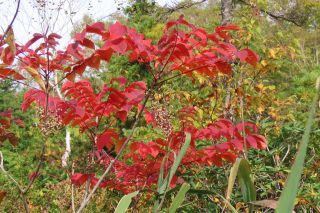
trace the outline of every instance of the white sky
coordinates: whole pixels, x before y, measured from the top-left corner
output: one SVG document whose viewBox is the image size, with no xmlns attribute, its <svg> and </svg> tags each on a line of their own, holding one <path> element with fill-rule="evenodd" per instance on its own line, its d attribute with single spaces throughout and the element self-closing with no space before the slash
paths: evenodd
<svg viewBox="0 0 320 213">
<path fill-rule="evenodd" d="M 59 34 L 63 37 L 61 45 L 63 46 L 67 44 L 70 39 L 70 33 L 73 28 L 73 24 L 81 20 L 86 13 L 96 20 L 102 19 L 104 20 L 111 14 L 117 11 L 117 8 L 120 2 L 125 3 L 125 0 L 21 0 L 20 10 L 16 19 L 13 25 L 13 29 L 15 34 L 16 42 L 22 44 L 28 41 L 35 32 L 45 32 L 47 28 L 46 24 L 41 23 L 41 16 L 39 13 L 36 5 L 38 5 L 45 2 L 46 11 L 49 11 L 45 15 L 50 24 L 50 32 L 55 32 Z M 12 19 L 17 6 L 17 0 L 0 0 L 0 34 L 2 34 Z M 159 5 L 172 4 L 172 2 L 178 2 L 178 0 L 158 0 L 156 1 Z M 57 5 L 61 4 L 62 9 L 58 15 Z M 69 14 L 73 12 L 73 16 Z"/>
</svg>

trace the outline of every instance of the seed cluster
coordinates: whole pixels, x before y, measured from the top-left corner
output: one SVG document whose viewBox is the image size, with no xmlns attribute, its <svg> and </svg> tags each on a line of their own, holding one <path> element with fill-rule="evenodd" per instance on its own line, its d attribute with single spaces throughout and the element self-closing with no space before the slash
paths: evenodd
<svg viewBox="0 0 320 213">
<path fill-rule="evenodd" d="M 165 107 L 161 106 L 162 107 L 153 108 L 154 115 L 156 123 L 157 126 L 163 131 L 166 136 L 169 136 L 172 132 L 173 130 L 170 118 L 170 115 L 168 111 Z"/>
<path fill-rule="evenodd" d="M 54 133 L 63 127 L 63 125 L 57 114 L 49 110 L 46 116 L 45 111 L 42 107 L 38 107 L 37 109 L 37 113 L 39 117 L 40 122 L 39 123 L 39 127 L 43 135 L 47 136 L 53 133 Z"/>
</svg>

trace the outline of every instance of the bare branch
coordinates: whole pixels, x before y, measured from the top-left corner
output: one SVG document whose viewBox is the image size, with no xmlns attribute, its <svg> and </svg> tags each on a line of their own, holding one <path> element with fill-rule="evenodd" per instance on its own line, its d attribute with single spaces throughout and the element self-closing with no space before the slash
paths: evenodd
<svg viewBox="0 0 320 213">
<path fill-rule="evenodd" d="M 17 7 L 13 18 L 5 31 L 2 37 L 1 38 L 0 43 L 1 45 L 4 40 L 6 36 L 13 24 L 17 16 L 20 6 L 20 0 L 18 0 Z"/>
<path fill-rule="evenodd" d="M 129 135 L 121 147 L 117 155 L 110 163 L 105 171 L 101 176 L 96 184 L 92 190 L 86 198 L 81 204 L 80 207 L 77 212 L 78 213 L 82 212 L 82 211 L 86 206 L 89 202 L 90 200 L 93 196 L 96 191 L 103 180 L 110 171 L 113 166 L 121 155 L 125 148 L 128 144 L 131 139 L 136 128 L 140 118 L 150 97 L 152 93 L 151 91 L 154 89 L 155 85 L 156 84 L 153 84 L 148 92 L 142 105 L 142 108 L 137 115 L 131 128 L 131 131 Z"/>
<path fill-rule="evenodd" d="M 260 11 L 261 12 L 266 14 L 272 18 L 278 20 L 282 20 L 293 23 L 294 24 L 297 26 L 302 27 L 303 25 L 296 20 L 292 18 L 288 17 L 284 14 L 279 14 L 279 15 L 272 12 L 266 10 L 262 8 L 258 8 Z M 253 7 L 257 7 L 249 3 L 244 0 L 240 0 L 238 1 L 248 6 Z"/>
<path fill-rule="evenodd" d="M 173 6 L 169 7 L 165 7 L 164 10 L 160 16 L 160 19 L 164 19 L 167 16 L 173 13 L 174 12 L 184 9 L 190 8 L 196 5 L 199 5 L 207 1 L 208 0 L 198 0 L 200 1 L 185 2 L 181 2 Z"/>
</svg>

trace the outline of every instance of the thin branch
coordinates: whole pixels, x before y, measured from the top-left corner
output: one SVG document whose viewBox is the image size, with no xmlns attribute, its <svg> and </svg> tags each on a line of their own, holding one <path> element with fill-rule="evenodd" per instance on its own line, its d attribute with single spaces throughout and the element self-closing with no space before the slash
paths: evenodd
<svg viewBox="0 0 320 213">
<path fill-rule="evenodd" d="M 42 164 L 44 160 L 45 147 L 46 147 L 45 143 L 43 143 L 41 153 L 40 160 L 38 164 L 36 169 L 35 174 L 38 174 L 42 165 Z M 29 190 L 34 182 L 36 178 L 37 177 L 33 178 L 32 178 L 27 187 L 23 190 L 23 194 L 26 194 Z"/>
<path fill-rule="evenodd" d="M 170 15 L 170 14 L 179 10 L 186 9 L 193 7 L 193 6 L 201 4 L 207 1 L 208 0 L 199 0 L 201 1 L 181 2 L 171 7 L 169 7 L 165 8 L 160 17 L 160 19 L 164 18 L 166 16 Z"/>
<path fill-rule="evenodd" d="M 0 150 L 0 168 L 5 175 L 15 184 L 18 189 L 20 193 L 20 196 L 22 200 L 24 208 L 26 213 L 29 213 L 29 209 L 26 197 L 24 193 L 22 192 L 24 191 L 22 186 L 9 174 L 10 173 L 6 171 L 4 167 L 4 162 L 3 162 L 4 160 L 2 152 Z"/>
<path fill-rule="evenodd" d="M 204 65 L 204 66 L 197 67 L 183 72 L 180 72 L 180 73 L 170 77 L 161 81 L 156 84 L 159 85 L 160 85 L 168 81 L 183 75 L 184 74 L 186 74 L 202 68 L 208 67 L 208 65 Z"/>
<path fill-rule="evenodd" d="M 71 199 L 72 213 L 75 213 L 75 197 L 74 199 L 75 195 L 74 190 L 74 186 L 71 182 Z M 74 173 L 74 163 L 72 163 L 72 176 Z"/>
<path fill-rule="evenodd" d="M 11 179 L 20 191 L 21 193 L 23 190 L 23 189 L 21 185 L 5 170 L 3 160 L 4 162 L 3 154 L 0 150 L 0 168 L 5 175 L 9 177 L 9 179 Z"/>
<path fill-rule="evenodd" d="M 1 38 L 0 43 L 1 45 L 4 40 L 6 36 L 13 24 L 17 16 L 20 6 L 20 0 L 18 0 L 17 7 L 13 18 L 5 31 L 2 37 Z"/>
<path fill-rule="evenodd" d="M 81 203 L 80 207 L 77 212 L 78 213 L 82 212 L 82 211 L 86 206 L 89 202 L 90 200 L 93 196 L 96 191 L 103 180 L 110 171 L 113 166 L 124 150 L 125 148 L 128 144 L 131 139 L 136 128 L 139 120 L 144 110 L 148 100 L 150 97 L 152 93 L 151 91 L 154 89 L 155 85 L 156 84 L 153 84 L 147 94 L 143 103 L 142 108 L 139 112 L 135 119 L 133 124 L 131 128 L 131 131 L 129 135 L 121 147 L 117 155 L 110 163 L 105 171 L 99 179 L 97 183 L 96 183 L 94 187 L 85 200 Z"/>
<path fill-rule="evenodd" d="M 295 20 L 284 15 L 277 15 L 273 13 L 262 8 L 259 8 L 257 9 L 261 12 L 266 14 L 274 19 L 278 20 L 282 20 L 293 23 L 294 24 L 299 27 L 302 27 L 303 25 Z M 240 0 L 238 1 L 248 6 L 257 8 L 253 5 L 249 3 L 244 0 Z"/>
</svg>

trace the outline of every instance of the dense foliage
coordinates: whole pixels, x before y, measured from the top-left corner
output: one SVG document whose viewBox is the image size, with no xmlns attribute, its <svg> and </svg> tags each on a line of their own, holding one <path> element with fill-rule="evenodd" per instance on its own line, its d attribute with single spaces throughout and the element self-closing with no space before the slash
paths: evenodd
<svg viewBox="0 0 320 213">
<path fill-rule="evenodd" d="M 15 43 L 13 29 L 10 29 L 0 44 L 1 61 L 0 140 L 1 144 L 0 209 L 6 212 L 27 211 L 69 211 L 86 208 L 88 212 L 113 211 L 122 196 L 132 192 L 133 201 L 129 207 L 134 211 L 173 211 L 175 204 L 182 211 L 222 211 L 226 209 L 242 211 L 253 211 L 253 201 L 264 209 L 273 208 L 281 193 L 301 137 L 312 97 L 315 93 L 312 86 L 319 75 L 318 47 L 306 44 L 305 40 L 315 41 L 312 35 L 317 29 L 318 17 L 316 12 L 306 16 L 296 16 L 293 24 L 285 20 L 278 22 L 270 21 L 256 10 L 274 9 L 261 4 L 251 8 L 248 3 L 234 9 L 234 24 L 219 26 L 219 9 L 219 5 L 209 1 L 203 6 L 197 5 L 168 13 L 153 2 L 136 0 L 124 9 L 124 23 L 111 20 L 108 24 L 101 22 L 78 24 L 73 34 L 74 41 L 63 50 L 58 50 L 58 42 L 63 38 L 56 33 L 36 34 L 24 45 Z M 296 210 L 319 211 L 319 148 L 316 143 L 320 133 L 316 130 L 312 132 L 309 146 L 310 157 L 306 162 L 296 203 Z M 305 5 L 298 5 L 301 11 L 320 6 L 306 1 Z M 304 30 L 297 23 L 303 27 L 312 26 L 308 37 L 299 37 Z M 71 151 L 65 148 L 67 139 L 71 134 Z M 178 204 L 177 198 L 183 194 L 184 205 Z M 19 198 L 21 204 L 12 206 Z M 236 174 L 239 184 L 233 182 Z M 173 19 L 167 22 L 168 15 Z"/>
</svg>

